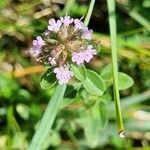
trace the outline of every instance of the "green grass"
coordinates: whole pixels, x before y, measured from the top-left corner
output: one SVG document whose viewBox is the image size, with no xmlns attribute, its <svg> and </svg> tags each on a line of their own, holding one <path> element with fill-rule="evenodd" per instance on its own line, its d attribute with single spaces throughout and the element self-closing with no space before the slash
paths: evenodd
<svg viewBox="0 0 150 150">
<path fill-rule="evenodd" d="M 116 26 L 115 9 L 115 1 L 113 0 L 107 0 L 108 9 L 109 15 L 109 23 L 110 33 L 111 41 L 112 57 L 112 62 L 113 78 L 113 82 L 114 98 L 116 110 L 116 115 L 117 119 L 118 129 L 119 134 L 124 133 L 124 130 L 122 116 L 120 102 L 119 90 L 118 85 L 118 64 L 117 60 L 118 62 L 117 53 L 117 37 Z"/>
<path fill-rule="evenodd" d="M 63 100 L 64 92 L 65 94 L 66 85 L 58 85 L 56 88 L 54 93 L 46 109 L 37 130 L 36 131 L 34 135 L 30 145 L 28 149 L 31 150 L 40 150 L 42 146 L 42 145 L 50 132 L 54 121 L 58 112 L 58 110 L 62 100 Z"/>
</svg>

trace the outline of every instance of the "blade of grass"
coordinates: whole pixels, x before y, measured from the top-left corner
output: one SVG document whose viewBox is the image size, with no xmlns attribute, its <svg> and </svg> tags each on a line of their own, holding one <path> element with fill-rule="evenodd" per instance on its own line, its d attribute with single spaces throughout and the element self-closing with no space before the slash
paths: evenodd
<svg viewBox="0 0 150 150">
<path fill-rule="evenodd" d="M 149 100 L 150 96 L 150 90 L 146 91 L 140 94 L 134 95 L 121 99 L 121 107 L 122 109 L 126 109 L 140 103 L 145 101 L 148 100 Z M 114 108 L 114 103 L 111 103 L 109 106 L 109 110 L 110 112 L 114 112 L 115 111 Z"/>
<path fill-rule="evenodd" d="M 132 18 L 140 24 L 146 29 L 149 31 L 150 31 L 150 22 L 146 19 L 140 14 L 137 12 L 136 8 L 134 8 L 131 10 L 130 10 L 120 3 L 118 1 L 117 5 L 118 3 L 117 7 L 118 6 L 124 11 Z"/>
<path fill-rule="evenodd" d="M 113 0 L 107 0 L 108 9 L 109 15 L 109 24 L 111 40 L 112 57 L 112 63 L 113 79 L 113 85 L 114 97 L 116 112 L 118 128 L 118 130 L 120 137 L 124 137 L 124 129 L 123 125 L 121 109 L 120 102 L 120 98 L 118 86 L 118 72 L 117 55 L 117 37 L 116 26 L 115 9 L 115 1 Z"/>
<path fill-rule="evenodd" d="M 35 133 L 30 145 L 28 149 L 29 150 L 41 150 L 41 147 L 47 136 L 50 131 L 57 114 L 60 104 L 63 99 L 64 93 L 65 93 L 66 85 L 58 85 L 56 88 L 54 93 L 50 101 L 42 118 L 39 126 Z"/>
<path fill-rule="evenodd" d="M 150 90 L 146 91 L 144 93 L 135 95 L 128 97 L 122 99 L 121 105 L 122 109 L 125 109 L 129 107 L 142 102 L 149 99 L 150 97 Z"/>
<path fill-rule="evenodd" d="M 91 0 L 89 8 L 86 16 L 84 21 L 84 25 L 87 26 L 88 26 L 92 13 L 94 7 L 95 1 L 96 0 Z"/>
<path fill-rule="evenodd" d="M 145 31 L 146 30 L 145 27 L 142 27 L 138 28 L 131 30 L 119 33 L 119 36 L 126 36 L 134 34 Z"/>
<path fill-rule="evenodd" d="M 150 31 L 150 22 L 147 20 L 141 15 L 136 11 L 134 10 L 130 11 L 129 10 L 129 15 L 135 20 L 143 26 L 149 31 Z"/>
</svg>

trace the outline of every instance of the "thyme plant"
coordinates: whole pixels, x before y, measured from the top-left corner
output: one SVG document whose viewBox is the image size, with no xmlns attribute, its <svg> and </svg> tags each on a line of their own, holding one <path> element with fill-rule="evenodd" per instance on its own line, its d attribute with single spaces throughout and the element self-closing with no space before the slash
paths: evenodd
<svg viewBox="0 0 150 150">
<path fill-rule="evenodd" d="M 33 45 L 30 50 L 31 56 L 49 69 L 42 75 L 41 80 L 41 87 L 45 89 L 54 87 L 55 89 L 54 93 L 50 101 L 42 118 L 29 147 L 29 150 L 40 150 L 44 141 L 51 129 L 64 96 L 67 85 L 72 86 L 80 92 L 83 88 L 97 100 L 92 105 L 93 108 L 92 113 L 94 117 L 97 116 L 97 110 L 101 112 L 101 117 L 103 124 L 103 128 L 104 128 L 108 119 L 106 112 L 107 112 L 107 108 L 104 102 L 99 100 L 105 93 L 109 87 L 113 84 L 114 90 L 114 98 L 116 110 L 116 114 L 118 127 L 118 131 L 120 135 L 120 137 L 124 137 L 124 131 L 120 104 L 119 91 L 127 88 L 131 86 L 133 82 L 132 78 L 127 75 L 123 73 L 118 72 L 117 57 L 117 36 L 116 32 L 115 9 L 115 4 L 114 0 L 107 0 L 109 16 L 110 31 L 111 37 L 112 61 L 112 65 L 110 64 L 104 68 L 100 74 L 92 70 L 86 68 L 87 63 L 89 63 L 96 55 L 100 53 L 99 49 L 100 41 L 93 39 L 93 30 L 87 27 L 91 16 L 95 1 L 96 0 L 91 0 L 88 12 L 83 23 L 83 18 L 78 19 L 72 18 L 66 15 L 57 20 L 53 19 L 53 18 L 49 20 L 47 28 L 44 32 L 33 41 Z M 113 78 L 113 83 L 111 82 L 111 78 Z"/>
</svg>

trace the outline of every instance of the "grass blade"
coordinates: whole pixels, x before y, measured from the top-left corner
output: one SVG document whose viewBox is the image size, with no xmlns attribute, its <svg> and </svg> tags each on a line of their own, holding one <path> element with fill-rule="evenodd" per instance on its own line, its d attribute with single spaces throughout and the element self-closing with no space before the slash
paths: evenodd
<svg viewBox="0 0 150 150">
<path fill-rule="evenodd" d="M 116 26 L 115 9 L 115 1 L 113 0 L 107 0 L 108 9 L 109 15 L 109 24 L 111 40 L 112 56 L 112 63 L 113 79 L 113 83 L 114 97 L 116 112 L 117 122 L 118 126 L 118 130 L 120 137 L 124 137 L 124 129 L 123 125 L 121 109 L 120 104 L 120 98 L 118 84 L 118 72 L 117 55 L 117 37 Z"/>
<path fill-rule="evenodd" d="M 132 18 L 137 22 L 143 26 L 143 27 L 149 31 L 150 31 L 150 24 L 149 20 L 148 20 L 145 18 L 139 13 L 138 12 L 136 8 L 134 8 L 131 10 L 127 8 L 122 4 L 119 2 L 117 3 L 120 8 L 124 11 Z"/>
<path fill-rule="evenodd" d="M 35 133 L 30 145 L 28 149 L 29 150 L 39 150 L 41 149 L 41 145 L 42 145 L 51 129 L 52 126 L 57 114 L 60 104 L 63 99 L 63 96 L 65 92 L 66 86 L 67 85 L 58 85 L 56 88 L 54 93 L 47 107 L 42 119 L 41 120 L 40 124 L 36 132 Z"/>
<path fill-rule="evenodd" d="M 91 0 L 89 8 L 86 16 L 84 21 L 84 25 L 87 26 L 88 26 L 92 13 L 94 7 L 95 1 L 96 0 Z"/>
</svg>

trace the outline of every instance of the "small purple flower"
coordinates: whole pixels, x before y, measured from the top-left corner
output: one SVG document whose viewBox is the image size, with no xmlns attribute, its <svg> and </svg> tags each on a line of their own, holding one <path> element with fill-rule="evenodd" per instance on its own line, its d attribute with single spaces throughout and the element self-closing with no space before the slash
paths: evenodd
<svg viewBox="0 0 150 150">
<path fill-rule="evenodd" d="M 97 51 L 95 49 L 91 49 L 94 47 L 91 45 L 90 44 L 84 52 L 84 59 L 87 63 L 94 57 L 92 56 L 97 54 Z"/>
<path fill-rule="evenodd" d="M 73 75 L 74 74 L 70 71 L 68 66 L 63 66 L 65 67 L 62 66 L 58 68 L 56 68 L 54 69 L 54 73 L 56 73 L 56 77 L 59 81 L 57 82 L 60 84 L 67 84 Z"/>
<path fill-rule="evenodd" d="M 75 19 L 74 22 L 75 26 L 74 24 L 74 29 L 75 31 L 79 29 L 79 30 L 84 28 L 84 25 L 82 21 L 78 19 Z"/>
<path fill-rule="evenodd" d="M 82 39 L 86 39 L 91 40 L 92 36 L 93 30 L 90 29 L 89 31 L 87 27 L 83 29 L 83 32 L 81 36 Z"/>
<path fill-rule="evenodd" d="M 31 55 L 31 56 L 35 58 L 38 57 L 41 52 L 41 49 L 35 49 L 33 46 L 32 49 L 31 47 L 29 51 Z"/>
<path fill-rule="evenodd" d="M 83 52 L 79 52 L 79 53 L 74 52 L 72 55 L 72 62 L 76 62 L 78 66 L 79 65 L 84 63 L 84 57 Z"/>
<path fill-rule="evenodd" d="M 45 41 L 43 41 L 42 37 L 38 36 L 35 41 L 34 39 L 33 41 L 33 45 L 34 49 L 41 49 L 41 47 L 45 45 Z"/>
<path fill-rule="evenodd" d="M 96 55 L 97 53 L 95 49 L 91 49 L 94 47 L 91 45 L 89 45 L 86 50 L 82 51 L 78 53 L 73 53 L 72 58 L 72 62 L 76 62 L 77 65 L 83 64 L 84 62 L 84 61 L 88 63 L 93 57 L 93 55 Z"/>
<path fill-rule="evenodd" d="M 54 66 L 56 65 L 56 61 L 55 58 L 49 57 L 48 60 L 51 65 Z"/>
<path fill-rule="evenodd" d="M 66 17 L 61 17 L 60 19 L 61 21 L 64 25 L 65 26 L 67 27 L 68 26 L 72 23 L 73 23 L 74 19 L 69 16 L 64 16 Z"/>
<path fill-rule="evenodd" d="M 51 31 L 58 32 L 60 27 L 61 27 L 62 23 L 60 20 L 57 20 L 57 21 L 54 19 L 50 19 L 49 21 L 48 30 Z"/>
<path fill-rule="evenodd" d="M 40 56 L 39 55 L 41 52 L 42 45 L 43 47 L 45 45 L 45 41 L 39 36 L 35 39 L 37 40 L 33 40 L 33 46 L 30 50 L 30 54 L 34 57 Z"/>
</svg>

